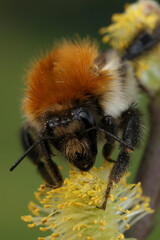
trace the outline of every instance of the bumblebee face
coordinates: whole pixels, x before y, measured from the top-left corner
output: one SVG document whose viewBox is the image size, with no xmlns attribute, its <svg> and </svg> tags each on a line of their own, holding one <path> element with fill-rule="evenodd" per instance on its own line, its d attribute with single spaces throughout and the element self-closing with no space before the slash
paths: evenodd
<svg viewBox="0 0 160 240">
<path fill-rule="evenodd" d="M 97 135 L 96 129 L 86 132 L 87 129 L 93 128 L 96 124 L 95 119 L 91 111 L 85 108 L 79 107 L 81 108 L 73 108 L 53 116 L 51 113 L 48 117 L 46 126 L 47 132 L 47 136 L 54 136 L 54 140 L 51 140 L 51 144 L 65 156 L 71 164 L 83 171 L 88 171 L 94 164 L 96 158 L 97 150 L 97 142 L 96 133 Z"/>
</svg>

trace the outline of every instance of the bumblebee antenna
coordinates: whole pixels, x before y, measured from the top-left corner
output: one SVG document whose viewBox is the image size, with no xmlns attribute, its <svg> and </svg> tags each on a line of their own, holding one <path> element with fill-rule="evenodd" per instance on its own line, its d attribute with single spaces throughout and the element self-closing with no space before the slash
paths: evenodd
<svg viewBox="0 0 160 240">
<path fill-rule="evenodd" d="M 30 152 L 30 151 L 42 142 L 42 141 L 51 139 L 55 139 L 55 137 L 44 137 L 46 138 L 42 138 L 27 149 L 21 157 L 11 166 L 10 171 L 13 171 L 20 163 Z"/>
<path fill-rule="evenodd" d="M 92 127 L 84 131 L 79 135 L 81 135 L 92 130 L 98 130 L 108 135 L 114 139 L 118 142 L 125 146 L 131 150 L 134 151 L 134 148 L 122 140 L 116 136 L 105 130 L 101 128 L 97 127 Z"/>
</svg>

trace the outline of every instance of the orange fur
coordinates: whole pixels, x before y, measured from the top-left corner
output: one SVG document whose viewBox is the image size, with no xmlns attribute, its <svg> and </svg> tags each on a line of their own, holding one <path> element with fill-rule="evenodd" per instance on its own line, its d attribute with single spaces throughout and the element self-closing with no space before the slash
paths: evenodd
<svg viewBox="0 0 160 240">
<path fill-rule="evenodd" d="M 66 41 L 62 44 L 57 45 L 52 52 L 47 54 L 45 58 L 40 60 L 34 67 L 30 73 L 27 80 L 27 87 L 24 100 L 23 109 L 25 114 L 29 120 L 35 120 L 42 116 L 46 111 L 50 110 L 54 112 L 63 110 L 72 106 L 72 102 L 76 99 L 86 99 L 90 95 L 98 96 L 102 96 L 107 90 L 109 81 L 111 78 L 107 72 L 103 72 L 95 65 L 94 60 L 98 57 L 98 52 L 96 44 L 92 43 L 88 40 L 80 41 Z"/>
</svg>

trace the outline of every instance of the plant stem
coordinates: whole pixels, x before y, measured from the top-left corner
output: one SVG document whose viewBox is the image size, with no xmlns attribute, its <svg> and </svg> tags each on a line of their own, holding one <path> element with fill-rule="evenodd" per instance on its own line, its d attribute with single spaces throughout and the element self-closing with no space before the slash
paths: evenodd
<svg viewBox="0 0 160 240">
<path fill-rule="evenodd" d="M 142 160 L 139 169 L 137 176 L 135 181 L 138 182 L 140 181 L 142 185 L 143 191 L 145 196 L 149 196 L 151 200 L 150 204 L 151 208 L 155 210 L 155 214 L 150 214 L 143 219 L 138 222 L 133 228 L 132 233 L 138 240 L 142 240 L 146 239 L 149 234 L 153 229 L 155 225 L 155 216 L 160 200 L 160 94 L 155 97 L 151 99 L 149 106 L 150 120 L 150 130 L 148 140 Z"/>
</svg>

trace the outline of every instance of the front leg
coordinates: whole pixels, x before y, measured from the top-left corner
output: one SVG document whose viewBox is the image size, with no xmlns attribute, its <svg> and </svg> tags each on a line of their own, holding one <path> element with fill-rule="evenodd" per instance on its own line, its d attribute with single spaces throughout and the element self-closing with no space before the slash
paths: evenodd
<svg viewBox="0 0 160 240">
<path fill-rule="evenodd" d="M 59 188 L 58 187 L 62 186 L 63 180 L 62 174 L 61 173 L 56 163 L 52 160 L 51 155 L 51 151 L 48 143 L 46 139 L 46 141 L 43 141 L 41 144 L 42 153 L 44 157 L 44 165 L 50 179 L 51 179 L 51 183 L 48 184 L 50 184 L 54 187 L 55 187 Z M 43 132 L 39 138 L 44 137 Z"/>
<path fill-rule="evenodd" d="M 38 171 L 46 182 L 47 182 L 47 184 L 54 186 L 58 186 L 62 185 L 63 179 L 61 174 L 57 166 L 52 160 L 50 155 L 50 151 L 47 141 L 46 143 L 42 143 L 41 148 L 41 150 L 38 146 L 31 150 L 28 156 L 31 161 L 37 166 Z M 20 134 L 21 138 L 21 141 L 24 151 L 28 150 L 29 148 L 35 144 L 35 140 L 37 137 L 36 133 L 35 133 L 33 127 L 32 129 L 29 125 L 25 125 L 21 130 Z M 44 136 L 40 136 L 41 139 Z M 42 161 L 43 157 L 45 161 Z"/>
<path fill-rule="evenodd" d="M 123 131 L 123 133 L 122 140 L 134 147 L 138 147 L 141 137 L 142 133 L 141 126 L 141 113 L 138 108 L 135 107 L 137 106 L 131 105 L 128 110 L 122 113 L 120 121 L 120 127 Z M 121 151 L 119 155 L 118 156 L 117 160 L 114 165 L 109 176 L 109 180 L 105 194 L 105 199 L 101 207 L 101 209 L 105 210 L 107 202 L 109 195 L 114 183 L 118 183 L 122 176 L 126 170 L 129 164 L 130 158 L 130 154 L 131 150 L 125 147 L 121 146 Z"/>
</svg>

